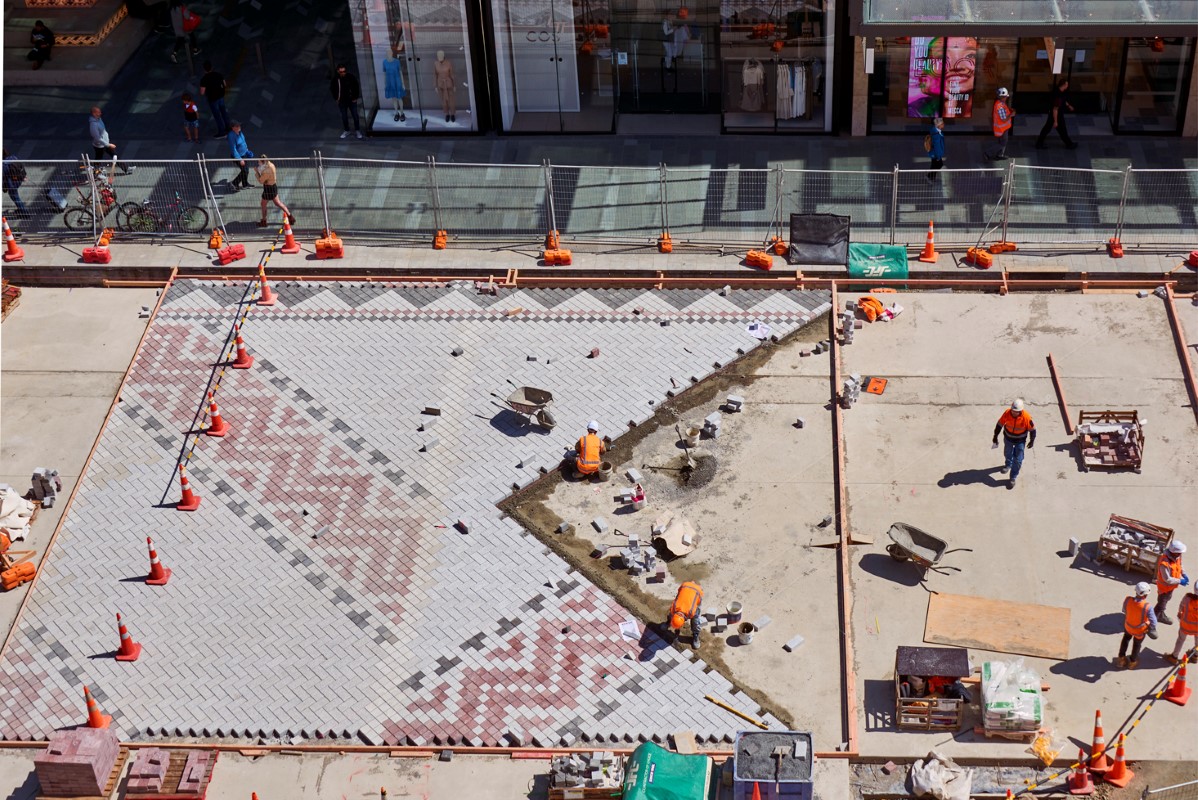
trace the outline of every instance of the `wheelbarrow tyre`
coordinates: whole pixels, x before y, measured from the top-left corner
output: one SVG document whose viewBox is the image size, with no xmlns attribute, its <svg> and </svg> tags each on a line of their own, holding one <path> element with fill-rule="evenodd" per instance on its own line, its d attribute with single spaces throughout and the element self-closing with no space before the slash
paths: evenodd
<svg viewBox="0 0 1198 800">
<path fill-rule="evenodd" d="M 896 544 L 892 544 L 887 546 L 886 550 L 892 559 L 899 562 L 903 562 L 909 560 L 909 556 L 905 554 L 898 548 Z"/>
<path fill-rule="evenodd" d="M 541 408 L 535 414 L 538 424 L 543 428 L 547 430 L 551 430 L 556 427 L 557 423 L 555 418 L 550 410 L 546 408 Z"/>
</svg>

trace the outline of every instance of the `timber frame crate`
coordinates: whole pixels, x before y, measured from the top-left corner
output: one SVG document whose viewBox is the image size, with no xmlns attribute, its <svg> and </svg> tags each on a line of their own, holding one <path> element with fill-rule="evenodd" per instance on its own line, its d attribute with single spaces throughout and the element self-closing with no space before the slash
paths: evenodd
<svg viewBox="0 0 1198 800">
<path fill-rule="evenodd" d="M 914 675 L 926 678 L 931 677 L 951 678 L 955 681 L 970 675 L 971 671 L 968 659 L 968 651 L 964 648 L 943 648 L 899 646 L 896 650 L 895 672 L 894 677 L 896 707 L 895 712 L 895 727 L 901 730 L 928 730 L 956 731 L 961 728 L 966 703 L 965 699 L 940 697 L 904 697 L 901 686 L 903 676 Z"/>
<path fill-rule="evenodd" d="M 1100 468 L 1132 468 L 1139 473 L 1142 463 L 1145 440 L 1142 424 L 1136 411 L 1116 411 L 1108 410 L 1100 412 L 1079 412 L 1076 438 L 1081 456 L 1083 469 Z M 1127 441 L 1123 441 L 1123 436 L 1116 432 L 1091 433 L 1087 430 L 1090 425 L 1128 426 L 1130 430 Z"/>
<path fill-rule="evenodd" d="M 1099 539 L 1096 560 L 1100 563 L 1108 561 L 1117 564 L 1127 571 L 1155 575 L 1160 557 L 1175 536 L 1172 529 L 1112 514 L 1106 530 Z M 1138 536 L 1153 543 L 1151 547 L 1126 540 Z"/>
</svg>

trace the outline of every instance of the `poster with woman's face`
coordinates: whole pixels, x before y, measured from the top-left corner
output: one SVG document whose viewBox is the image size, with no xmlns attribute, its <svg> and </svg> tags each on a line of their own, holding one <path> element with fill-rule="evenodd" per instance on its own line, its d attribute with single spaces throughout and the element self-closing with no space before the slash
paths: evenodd
<svg viewBox="0 0 1198 800">
<path fill-rule="evenodd" d="M 947 42 L 943 83 L 944 97 L 944 118 L 970 118 L 972 113 L 978 41 L 976 37 L 948 37 Z"/>
<path fill-rule="evenodd" d="M 930 118 L 941 115 L 942 80 L 945 42 L 944 37 L 912 37 L 911 42 L 908 91 L 908 118 Z"/>
</svg>

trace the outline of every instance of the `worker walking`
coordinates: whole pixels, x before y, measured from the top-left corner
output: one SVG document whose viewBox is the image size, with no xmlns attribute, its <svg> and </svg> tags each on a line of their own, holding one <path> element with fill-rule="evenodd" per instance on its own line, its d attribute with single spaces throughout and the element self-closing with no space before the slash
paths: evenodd
<svg viewBox="0 0 1198 800">
<path fill-rule="evenodd" d="M 695 581 L 686 581 L 680 586 L 672 605 L 668 621 L 668 625 L 671 633 L 676 636 L 685 623 L 689 621 L 692 640 L 692 648 L 697 650 L 700 646 L 700 634 L 702 623 L 701 603 L 703 598 L 702 588 Z"/>
<path fill-rule="evenodd" d="M 1140 651 L 1145 634 L 1154 639 L 1157 638 L 1157 619 L 1149 603 L 1148 596 L 1150 588 L 1145 581 L 1136 584 L 1134 597 L 1126 597 L 1123 604 L 1124 622 L 1124 632 L 1117 656 L 1113 662 L 1118 669 L 1135 669 L 1138 665 Z M 1126 658 L 1129 641 L 1132 643 L 1130 658 Z"/>
<path fill-rule="evenodd" d="M 1192 638 L 1188 661 L 1192 663 L 1198 663 L 1198 589 L 1191 586 L 1188 593 L 1182 598 L 1177 620 L 1180 629 L 1178 635 L 1175 646 L 1171 655 L 1166 655 L 1166 659 L 1174 664 L 1180 663 L 1184 655 L 1187 638 Z"/>
<path fill-rule="evenodd" d="M 576 445 L 575 465 L 574 478 L 590 477 L 597 473 L 602 463 L 601 457 L 607 450 L 605 443 L 598 435 L 599 423 L 593 420 L 588 423 L 586 434 L 579 439 Z"/>
<path fill-rule="evenodd" d="M 995 139 L 992 145 L 984 151 L 984 158 L 989 161 L 1007 159 L 1006 148 L 1010 138 L 1015 112 L 1009 105 L 1010 94 L 1006 88 L 998 88 L 997 96 L 992 108 L 992 132 Z"/>
<path fill-rule="evenodd" d="M 998 436 L 1001 430 L 1004 438 L 1004 452 L 1005 462 L 1000 471 L 1005 474 L 1009 472 L 1008 489 L 1014 489 L 1023 462 L 1025 450 L 1034 446 L 1036 431 L 1034 423 L 1030 415 L 1025 409 L 1024 399 L 1016 398 L 1011 405 L 1000 417 L 994 429 L 992 442 L 994 447 L 998 447 Z"/>
<path fill-rule="evenodd" d="M 1189 577 L 1183 571 L 1181 560 L 1181 555 L 1186 551 L 1186 545 L 1179 541 L 1173 540 L 1158 560 L 1156 575 L 1156 581 L 1158 596 L 1154 610 L 1157 617 L 1162 624 L 1172 624 L 1174 620 L 1166 614 L 1167 605 L 1173 593 L 1179 586 L 1184 587 L 1189 584 Z"/>
</svg>

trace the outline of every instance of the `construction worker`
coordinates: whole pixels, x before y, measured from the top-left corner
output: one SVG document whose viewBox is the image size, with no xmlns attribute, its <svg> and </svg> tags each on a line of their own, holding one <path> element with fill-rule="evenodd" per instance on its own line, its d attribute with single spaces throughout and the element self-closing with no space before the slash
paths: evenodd
<svg viewBox="0 0 1198 800">
<path fill-rule="evenodd" d="M 992 110 L 992 133 L 996 140 L 991 146 L 984 151 L 984 157 L 987 161 L 1008 159 L 1005 152 L 1013 125 L 1013 119 L 1015 112 L 1009 104 L 1010 93 L 1005 87 L 999 89 Z"/>
<path fill-rule="evenodd" d="M 1198 663 L 1198 589 L 1191 586 L 1188 593 L 1182 598 L 1177 620 L 1180 628 L 1174 649 L 1171 655 L 1166 655 L 1166 659 L 1174 664 L 1180 663 L 1182 659 L 1187 637 L 1192 637 L 1193 641 L 1189 653 L 1188 662 L 1193 663 Z"/>
<path fill-rule="evenodd" d="M 700 646 L 700 633 L 702 622 L 701 603 L 704 595 L 701 588 L 695 581 L 686 581 L 679 588 L 669 614 L 668 625 L 671 632 L 676 636 L 686 622 L 689 621 L 692 638 L 692 647 L 697 650 Z"/>
<path fill-rule="evenodd" d="M 575 467 L 574 478 L 590 477 L 599 471 L 602 461 L 602 456 L 607 450 L 605 444 L 598 435 L 599 425 L 597 421 L 593 420 L 588 423 L 586 434 L 579 439 L 576 445 Z"/>
<path fill-rule="evenodd" d="M 1157 617 L 1162 624 L 1173 624 L 1173 619 L 1167 615 L 1166 608 L 1173 593 L 1179 586 L 1186 587 L 1189 583 L 1189 579 L 1182 569 L 1181 556 L 1186 551 L 1186 546 L 1181 542 L 1175 540 L 1168 545 L 1165 551 L 1158 560 L 1156 575 L 1156 582 L 1158 593 L 1158 598 L 1154 610 Z"/>
<path fill-rule="evenodd" d="M 1025 447 L 1030 448 L 1034 446 L 1036 431 L 1034 423 L 1030 415 L 1025 409 L 1024 399 L 1016 398 L 1011 405 L 1000 417 L 994 429 L 992 441 L 994 447 L 998 447 L 998 436 L 1001 430 L 1004 438 L 1004 452 L 1005 462 L 1000 471 L 1005 474 L 1009 472 L 1008 489 L 1014 489 L 1024 457 Z"/>
<path fill-rule="evenodd" d="M 1122 638 L 1118 655 L 1113 662 L 1118 669 L 1135 669 L 1138 665 L 1141 646 L 1145 635 L 1157 639 L 1157 621 L 1148 599 L 1150 588 L 1146 582 L 1140 582 L 1135 585 L 1135 596 L 1125 598 L 1123 606 L 1125 632 Z M 1129 642 L 1132 642 L 1130 658 L 1125 657 Z"/>
</svg>

